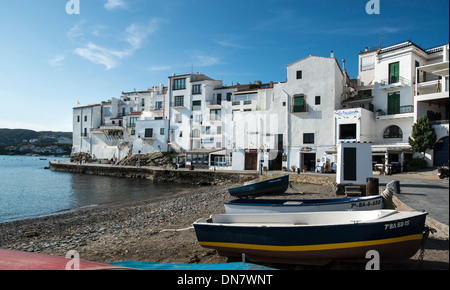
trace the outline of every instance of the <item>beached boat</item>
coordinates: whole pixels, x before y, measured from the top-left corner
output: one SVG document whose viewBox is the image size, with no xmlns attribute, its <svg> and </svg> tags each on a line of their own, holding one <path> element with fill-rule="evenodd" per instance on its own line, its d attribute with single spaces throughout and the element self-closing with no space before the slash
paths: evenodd
<svg viewBox="0 0 450 290">
<path fill-rule="evenodd" d="M 279 177 L 270 179 L 258 182 L 236 187 L 230 188 L 228 190 L 231 195 L 237 197 L 259 196 L 276 194 L 280 194 L 284 193 L 288 189 L 289 183 L 289 175 Z"/>
<path fill-rule="evenodd" d="M 375 196 L 371 196 L 347 198 L 323 199 L 242 199 L 238 199 L 223 203 L 227 214 L 244 214 L 267 213 L 284 213 L 307 212 L 334 211 L 351 211 L 372 210 L 383 209 L 383 195 L 377 195 Z"/>
<path fill-rule="evenodd" d="M 262 262 L 319 265 L 325 265 L 332 261 L 367 262 L 366 253 L 371 250 L 378 251 L 381 262 L 389 263 L 408 259 L 415 254 L 420 247 L 425 227 L 426 213 L 422 212 L 401 212 L 393 210 L 374 210 L 372 211 L 350 211 L 307 213 L 269 214 L 247 214 L 235 215 L 227 214 L 213 215 L 209 218 L 200 219 L 193 224 L 199 244 L 204 247 L 214 249 L 222 256 L 241 256 L 243 253 L 250 262 Z"/>
</svg>

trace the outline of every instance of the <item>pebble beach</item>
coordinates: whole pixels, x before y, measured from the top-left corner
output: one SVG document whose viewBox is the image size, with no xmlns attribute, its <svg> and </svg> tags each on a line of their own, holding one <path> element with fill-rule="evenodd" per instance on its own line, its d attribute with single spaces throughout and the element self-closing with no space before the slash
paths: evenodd
<svg viewBox="0 0 450 290">
<path fill-rule="evenodd" d="M 233 199 L 226 190 L 235 184 L 222 185 L 193 188 L 172 195 L 160 197 L 149 200 L 103 205 L 84 209 L 69 213 L 28 220 L 18 221 L 0 224 L 0 248 L 13 250 L 33 252 L 62 256 L 73 249 L 78 252 L 83 260 L 106 263 L 130 260 L 137 261 L 172 263 L 198 263 L 207 264 L 228 262 L 227 258 L 218 256 L 214 250 L 206 249 L 198 245 L 192 223 L 198 219 L 216 213 L 224 213 L 223 202 Z M 407 261 L 398 264 L 382 266 L 382 269 L 440 269 L 448 270 L 449 257 L 448 244 L 448 236 L 437 233 L 426 241 L 424 261 L 419 268 L 418 253 Z M 336 197 L 331 186 L 308 184 L 295 184 L 281 198 L 329 198 Z M 349 265 L 335 265 L 331 264 L 321 268 L 330 269 L 364 269 L 364 265 L 353 264 Z M 305 266 L 283 265 L 268 265 L 283 269 L 310 269 Z"/>
</svg>

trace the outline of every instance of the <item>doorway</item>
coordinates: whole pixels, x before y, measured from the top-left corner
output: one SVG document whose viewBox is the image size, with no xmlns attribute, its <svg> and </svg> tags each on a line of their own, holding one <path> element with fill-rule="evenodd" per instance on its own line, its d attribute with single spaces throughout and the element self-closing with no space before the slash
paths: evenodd
<svg viewBox="0 0 450 290">
<path fill-rule="evenodd" d="M 309 171 L 315 171 L 316 163 L 316 154 L 314 153 L 304 153 L 303 156 L 303 166 L 306 166 L 308 172 Z"/>
</svg>

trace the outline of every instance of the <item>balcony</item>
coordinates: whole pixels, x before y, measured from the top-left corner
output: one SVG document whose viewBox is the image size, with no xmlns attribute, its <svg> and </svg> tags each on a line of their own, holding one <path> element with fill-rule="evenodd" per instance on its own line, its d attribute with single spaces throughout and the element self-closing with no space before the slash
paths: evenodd
<svg viewBox="0 0 450 290">
<path fill-rule="evenodd" d="M 410 81 L 406 79 L 403 77 L 391 76 L 391 77 L 381 80 L 380 83 L 381 89 L 386 89 L 403 87 L 410 84 Z"/>
<path fill-rule="evenodd" d="M 174 108 L 185 108 L 184 99 L 183 101 L 179 101 L 171 102 L 171 107 Z"/>
<path fill-rule="evenodd" d="M 296 113 L 308 113 L 308 110 L 306 104 L 302 104 L 304 105 L 292 105 L 291 108 L 291 112 L 295 114 Z"/>
<path fill-rule="evenodd" d="M 400 106 L 398 111 L 390 111 L 386 109 L 382 110 L 383 109 L 379 109 L 376 111 L 376 115 L 377 119 L 390 119 L 405 118 L 412 117 L 414 112 L 414 106 L 410 105 L 406 105 L 408 106 Z"/>
</svg>

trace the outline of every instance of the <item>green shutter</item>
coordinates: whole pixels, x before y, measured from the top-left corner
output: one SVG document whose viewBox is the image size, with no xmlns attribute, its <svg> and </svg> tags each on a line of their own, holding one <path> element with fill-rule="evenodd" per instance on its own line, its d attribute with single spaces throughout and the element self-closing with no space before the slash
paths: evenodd
<svg viewBox="0 0 450 290">
<path fill-rule="evenodd" d="M 398 92 L 394 93 L 392 93 L 388 95 L 388 115 L 397 114 L 401 113 L 400 112 L 400 93 Z"/>
<path fill-rule="evenodd" d="M 294 97 L 294 105 L 293 112 L 304 112 L 304 96 L 297 96 L 299 97 Z"/>
<path fill-rule="evenodd" d="M 389 64 L 389 84 L 398 82 L 399 80 L 399 62 L 397 62 Z"/>
</svg>

